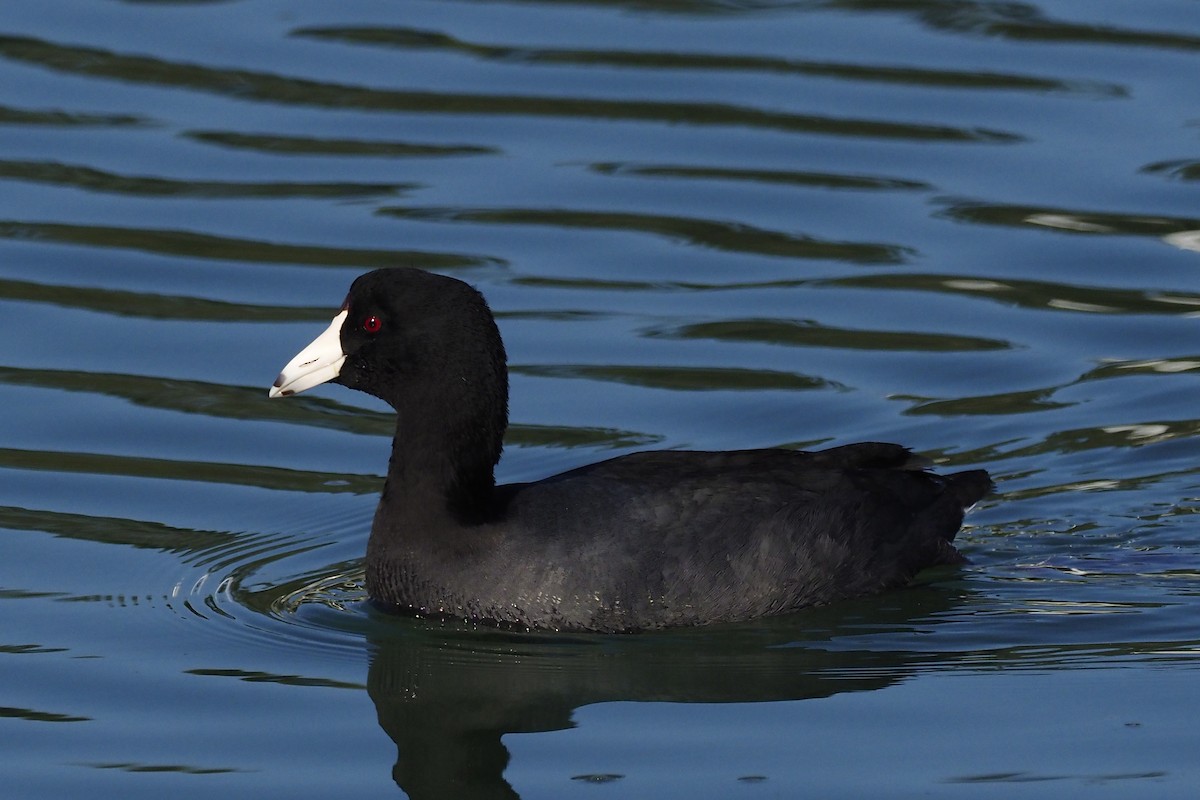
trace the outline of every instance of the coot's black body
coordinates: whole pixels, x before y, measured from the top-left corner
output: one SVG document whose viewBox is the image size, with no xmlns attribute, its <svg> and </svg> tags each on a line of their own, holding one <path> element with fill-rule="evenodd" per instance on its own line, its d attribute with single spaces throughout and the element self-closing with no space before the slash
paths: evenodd
<svg viewBox="0 0 1200 800">
<path fill-rule="evenodd" d="M 966 509 L 990 490 L 992 481 L 982 469 L 941 476 L 924 471 L 905 447 L 866 442 L 813 453 L 778 449 L 719 452 L 655 451 L 623 456 L 531 483 L 495 486 L 494 473 L 507 423 L 507 367 L 499 332 L 483 298 L 460 280 L 399 267 L 370 273 L 356 280 L 332 326 L 283 369 L 270 395 L 289 395 L 329 380 L 378 396 L 397 409 L 397 429 L 385 487 L 375 516 L 366 556 L 367 589 L 373 601 L 392 610 L 511 626 L 565 630 L 622 631 L 745 620 L 902 586 L 924 567 L 962 561 L 952 544 Z"/>
</svg>

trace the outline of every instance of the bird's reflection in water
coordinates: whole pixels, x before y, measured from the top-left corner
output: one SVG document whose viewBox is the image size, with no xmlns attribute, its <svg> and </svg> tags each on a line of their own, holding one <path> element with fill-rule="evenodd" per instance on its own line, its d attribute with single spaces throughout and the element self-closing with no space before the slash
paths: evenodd
<svg viewBox="0 0 1200 800">
<path fill-rule="evenodd" d="M 939 655 L 929 652 L 896 650 L 906 631 L 927 630 L 938 617 L 964 599 L 959 590 L 925 586 L 873 598 L 807 610 L 759 623 L 622 636 L 525 634 L 460 629 L 417 620 L 384 619 L 372 627 L 372 655 L 368 686 L 381 726 L 398 747 L 393 779 L 412 800 L 466 800 L 520 797 L 503 777 L 510 755 L 500 739 L 506 734 L 556 731 L 572 727 L 572 712 L 583 705 L 612 701 L 697 702 L 758 702 L 822 698 L 843 692 L 872 690 L 893 685 Z M 886 634 L 887 647 L 871 649 L 873 635 Z"/>
</svg>

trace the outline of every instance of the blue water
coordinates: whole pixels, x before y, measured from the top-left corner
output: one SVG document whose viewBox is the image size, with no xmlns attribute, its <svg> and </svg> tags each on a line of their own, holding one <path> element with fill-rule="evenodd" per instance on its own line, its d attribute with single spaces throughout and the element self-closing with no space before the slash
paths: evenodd
<svg viewBox="0 0 1200 800">
<path fill-rule="evenodd" d="M 514 2 L 76 2 L 4 4 L 0 14 L 0 758 L 4 797 L 607 797 L 1192 797 L 1200 783 L 1197 758 L 1200 453 L 1200 292 L 1200 10 L 1194 2 Z M 499 634 L 381 616 L 364 603 L 361 558 L 390 446 L 391 416 L 380 402 L 335 386 L 283 401 L 265 397 L 278 368 L 327 324 L 357 273 L 395 263 L 437 270 L 476 284 L 495 308 L 512 365 L 512 422 L 499 477 L 516 482 L 642 448 L 822 447 L 869 439 L 904 442 L 948 469 L 987 467 L 1000 487 L 971 514 L 959 541 L 971 565 L 928 573 L 908 590 L 745 625 L 626 637 Z"/>
</svg>

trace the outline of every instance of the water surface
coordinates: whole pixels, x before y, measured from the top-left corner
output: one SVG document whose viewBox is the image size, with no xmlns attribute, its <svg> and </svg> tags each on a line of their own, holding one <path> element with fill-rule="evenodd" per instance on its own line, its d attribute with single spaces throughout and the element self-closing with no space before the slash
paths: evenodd
<svg viewBox="0 0 1200 800">
<path fill-rule="evenodd" d="M 7 6 L 0 13 L 0 458 L 0 714 L 6 797 L 115 796 L 707 797 L 1057 797 L 1108 790 L 1126 797 L 1190 796 L 1196 787 L 1200 464 L 1198 273 L 1200 269 L 1200 15 L 1194 3 L 998 2 L 360 2 L 72 2 Z M 379 401 L 332 386 L 282 402 L 265 397 L 276 370 L 325 325 L 357 273 L 399 263 L 455 275 L 481 288 L 497 313 L 512 365 L 512 420 L 499 477 L 517 482 L 640 448 L 823 447 L 871 438 L 906 443 L 947 469 L 987 467 L 1000 483 L 959 536 L 970 566 L 928 573 L 908 590 L 747 625 L 626 637 L 495 634 L 383 617 L 364 603 L 361 559 L 390 444 L 391 416 Z"/>
</svg>

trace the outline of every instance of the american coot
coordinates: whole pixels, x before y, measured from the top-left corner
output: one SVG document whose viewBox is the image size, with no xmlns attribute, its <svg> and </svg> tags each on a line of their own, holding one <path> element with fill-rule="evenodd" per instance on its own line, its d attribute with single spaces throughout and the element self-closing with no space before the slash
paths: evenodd
<svg viewBox="0 0 1200 800">
<path fill-rule="evenodd" d="M 963 561 L 952 544 L 966 509 L 993 486 L 985 470 L 934 475 L 903 446 L 870 442 L 812 452 L 772 449 L 721 452 L 655 451 L 621 456 L 533 482 L 497 486 L 493 480 L 507 423 L 507 369 L 503 343 L 483 296 L 459 280 L 415 269 L 393 268 L 358 277 L 329 328 L 283 368 L 269 396 L 288 396 L 330 380 L 388 401 L 398 415 L 391 460 L 367 547 L 366 578 L 369 597 L 382 607 L 398 612 L 515 627 L 614 632 L 746 620 L 905 585 L 922 567 Z"/>
</svg>

